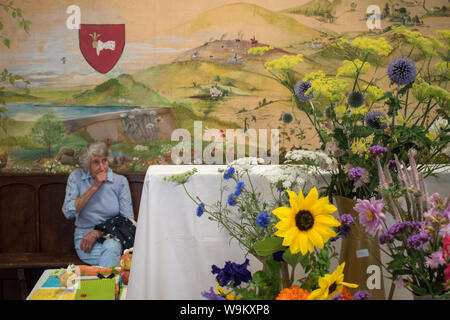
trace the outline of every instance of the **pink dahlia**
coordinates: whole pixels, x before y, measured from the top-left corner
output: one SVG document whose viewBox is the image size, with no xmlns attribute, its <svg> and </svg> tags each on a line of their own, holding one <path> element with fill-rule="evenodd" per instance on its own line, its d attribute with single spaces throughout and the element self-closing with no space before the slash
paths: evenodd
<svg viewBox="0 0 450 320">
<path fill-rule="evenodd" d="M 356 204 L 353 209 L 359 213 L 359 221 L 361 225 L 363 225 L 366 231 L 373 236 L 375 236 L 378 230 L 382 230 L 382 219 L 386 218 L 382 211 L 384 206 L 383 200 L 377 200 L 374 196 L 369 200 L 363 199 L 365 200 L 358 199 Z"/>
</svg>

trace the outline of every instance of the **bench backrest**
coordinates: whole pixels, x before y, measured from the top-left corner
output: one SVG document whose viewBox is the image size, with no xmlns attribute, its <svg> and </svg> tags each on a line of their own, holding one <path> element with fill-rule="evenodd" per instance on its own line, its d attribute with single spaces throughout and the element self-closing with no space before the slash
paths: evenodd
<svg viewBox="0 0 450 320">
<path fill-rule="evenodd" d="M 0 253 L 37 252 L 68 253 L 75 252 L 73 243 L 74 227 L 74 220 L 67 220 L 64 216 L 61 209 L 63 204 L 68 174 L 32 174 L 26 175 L 14 174 L 2 175 L 0 177 Z M 137 220 L 145 173 L 132 173 L 126 174 L 120 173 L 128 178 L 132 196 L 134 213 Z"/>
</svg>

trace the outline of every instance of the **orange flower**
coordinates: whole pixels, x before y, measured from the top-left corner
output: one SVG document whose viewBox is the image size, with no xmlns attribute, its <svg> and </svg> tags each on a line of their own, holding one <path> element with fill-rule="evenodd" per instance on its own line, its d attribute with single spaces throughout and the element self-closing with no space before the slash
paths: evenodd
<svg viewBox="0 0 450 320">
<path fill-rule="evenodd" d="M 279 294 L 276 299 L 277 300 L 307 300 L 308 295 L 309 296 L 310 292 L 299 287 L 294 285 L 288 288 L 283 289 Z"/>
<path fill-rule="evenodd" d="M 342 292 L 342 296 L 343 296 L 342 300 L 352 300 L 353 298 L 348 288 L 344 287 Z"/>
</svg>

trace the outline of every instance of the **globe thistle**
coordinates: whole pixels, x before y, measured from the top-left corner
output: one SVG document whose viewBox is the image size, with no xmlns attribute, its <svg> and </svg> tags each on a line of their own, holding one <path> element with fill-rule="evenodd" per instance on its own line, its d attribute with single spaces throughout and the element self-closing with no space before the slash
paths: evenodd
<svg viewBox="0 0 450 320">
<path fill-rule="evenodd" d="M 402 57 L 396 57 L 389 63 L 387 72 L 389 77 L 392 82 L 401 85 L 406 85 L 413 82 L 415 79 L 417 71 L 414 61 L 410 59 Z"/>
<path fill-rule="evenodd" d="M 287 112 L 282 114 L 282 121 L 287 124 L 291 123 L 293 120 L 293 115 L 290 113 Z"/>
<path fill-rule="evenodd" d="M 371 127 L 375 129 L 386 129 L 387 127 L 386 118 L 385 114 L 379 111 L 371 111 L 366 114 L 365 119 L 366 124 Z"/>
<path fill-rule="evenodd" d="M 357 108 L 361 106 L 365 103 L 365 98 L 363 94 L 361 92 L 357 91 L 352 91 L 348 96 L 347 103 L 353 108 Z"/>
<path fill-rule="evenodd" d="M 304 82 L 302 81 L 298 81 L 294 88 L 295 95 L 296 95 L 298 99 L 303 101 L 307 101 L 313 98 L 313 93 L 311 92 L 307 95 L 304 94 L 311 88 L 311 83 L 308 81 Z"/>
</svg>

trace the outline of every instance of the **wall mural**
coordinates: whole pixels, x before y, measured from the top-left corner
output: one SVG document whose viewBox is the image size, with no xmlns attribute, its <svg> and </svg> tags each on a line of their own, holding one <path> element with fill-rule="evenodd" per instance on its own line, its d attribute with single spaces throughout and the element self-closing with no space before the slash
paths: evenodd
<svg viewBox="0 0 450 320">
<path fill-rule="evenodd" d="M 152 164 L 173 164 L 172 149 L 181 142 L 171 137 L 175 129 L 184 128 L 194 136 L 195 123 L 200 124 L 201 135 L 214 128 L 224 138 L 228 128 L 244 135 L 251 129 L 278 129 L 278 144 L 268 143 L 265 151 L 270 153 L 274 147 L 282 154 L 293 147 L 315 150 L 320 142 L 305 114 L 296 108 L 291 93 L 268 73 L 266 62 L 301 57 L 302 62 L 294 65 L 295 76 L 300 80 L 306 74 L 320 70 L 327 75 L 336 75 L 346 66 L 340 45 L 344 39 L 350 41 L 361 35 L 375 38 L 384 37 L 394 49 L 389 56 L 371 62 L 371 68 L 362 76 L 370 79 L 376 76 L 375 88 L 388 90 L 390 83 L 386 76 L 387 65 L 393 57 L 403 54 L 399 31 L 392 29 L 398 25 L 445 43 L 436 31 L 450 29 L 449 1 L 259 0 L 255 1 L 201 0 L 190 1 L 136 0 L 63 1 L 43 0 L 0 0 L 0 66 L 2 70 L 0 88 L 0 173 L 69 172 L 77 165 L 77 151 L 92 140 L 104 140 L 112 147 L 114 159 L 112 166 L 118 171 L 144 171 Z M 429 61 L 418 52 L 413 59 L 439 66 L 439 55 Z M 373 100 L 371 107 L 383 109 L 383 101 Z M 212 143 L 203 140 L 204 148 Z"/>
</svg>

